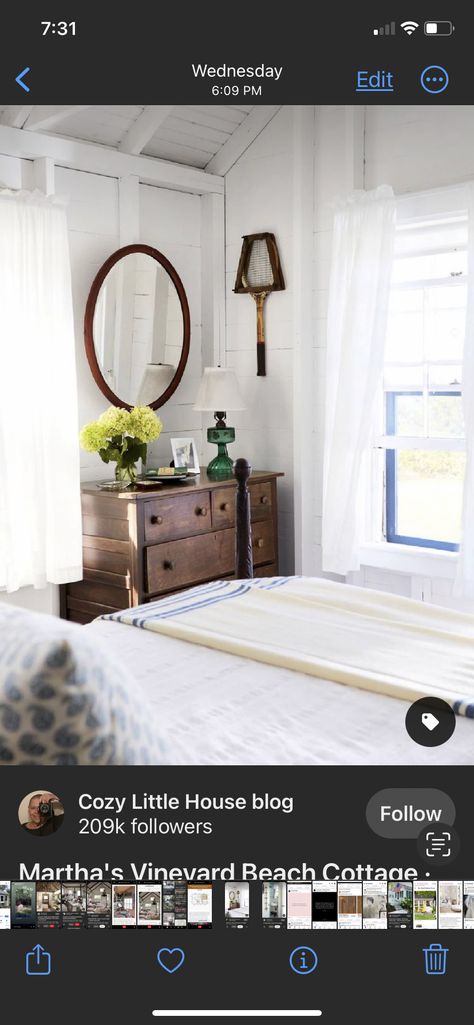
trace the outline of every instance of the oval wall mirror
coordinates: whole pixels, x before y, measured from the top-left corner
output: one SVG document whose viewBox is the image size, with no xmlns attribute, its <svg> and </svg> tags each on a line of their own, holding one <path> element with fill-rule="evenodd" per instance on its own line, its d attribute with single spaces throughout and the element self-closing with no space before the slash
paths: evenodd
<svg viewBox="0 0 474 1025">
<path fill-rule="evenodd" d="M 149 405 L 156 409 L 168 400 L 179 384 L 188 358 L 190 339 L 190 317 L 186 293 L 178 274 L 166 257 L 153 247 L 139 244 L 120 248 L 105 262 L 94 279 L 87 302 L 84 323 L 86 353 L 94 379 L 102 392 L 112 404 L 130 409 L 135 405 Z"/>
</svg>

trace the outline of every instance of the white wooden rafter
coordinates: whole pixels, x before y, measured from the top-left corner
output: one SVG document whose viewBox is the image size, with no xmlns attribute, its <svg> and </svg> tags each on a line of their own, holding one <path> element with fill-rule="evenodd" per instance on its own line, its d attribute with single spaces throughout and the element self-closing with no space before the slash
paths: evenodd
<svg viewBox="0 0 474 1025">
<path fill-rule="evenodd" d="M 127 132 L 118 147 L 120 151 L 130 154 L 137 155 L 141 153 L 147 144 L 153 137 L 166 119 L 174 109 L 172 105 L 150 105 L 145 107 L 142 113 L 136 120 Z"/>
<path fill-rule="evenodd" d="M 35 160 L 39 157 L 50 157 L 55 165 L 117 178 L 136 175 L 141 183 L 203 195 L 211 193 L 224 194 L 224 182 L 222 177 L 199 169 L 150 157 L 123 153 L 111 148 L 64 137 L 11 128 L 0 124 L 0 154 L 25 159 Z"/>
<path fill-rule="evenodd" d="M 254 107 L 232 134 L 228 140 L 211 159 L 206 166 L 205 170 L 209 173 L 225 175 L 278 112 L 281 107 L 276 105 L 263 105 Z"/>
</svg>

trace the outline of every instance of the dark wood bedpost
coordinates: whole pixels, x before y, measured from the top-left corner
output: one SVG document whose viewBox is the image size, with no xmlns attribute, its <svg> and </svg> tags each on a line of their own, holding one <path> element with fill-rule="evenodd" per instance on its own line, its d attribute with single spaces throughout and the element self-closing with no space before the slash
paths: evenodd
<svg viewBox="0 0 474 1025">
<path fill-rule="evenodd" d="M 237 480 L 236 501 L 236 579 L 247 579 L 253 577 L 253 563 L 250 505 L 250 497 L 247 482 L 251 472 L 251 467 L 246 459 L 238 458 L 234 465 L 234 474 Z"/>
</svg>

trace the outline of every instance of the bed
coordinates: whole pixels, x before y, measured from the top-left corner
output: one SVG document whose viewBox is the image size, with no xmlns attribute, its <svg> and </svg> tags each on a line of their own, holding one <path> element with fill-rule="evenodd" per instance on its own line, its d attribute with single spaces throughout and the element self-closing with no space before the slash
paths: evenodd
<svg viewBox="0 0 474 1025">
<path fill-rule="evenodd" d="M 252 581 L 250 518 L 246 496 L 247 464 L 242 460 L 236 465 L 237 487 L 236 547 L 237 581 L 213 584 L 136 609 L 100 619 L 82 629 L 113 649 L 128 673 L 134 677 L 167 730 L 176 764 L 470 764 L 474 763 L 474 704 L 470 699 L 474 677 L 474 617 L 388 595 L 324 581 L 281 578 Z M 405 714 L 413 700 L 428 693 L 443 697 L 458 711 L 455 734 L 446 744 L 432 749 L 415 744 L 405 730 Z M 285 608 L 278 610 L 286 587 L 300 600 L 310 594 L 312 603 L 304 614 L 320 636 L 313 639 L 310 665 L 300 661 L 302 647 L 308 647 L 307 636 L 298 638 L 300 614 L 296 608 L 291 621 Z M 279 641 L 285 622 L 290 622 L 290 653 Z M 238 618 L 238 601 L 250 603 L 241 624 Z M 208 596 L 220 591 L 226 598 L 213 605 Z M 345 644 L 347 648 L 341 676 L 341 659 L 335 656 Z"/>
<path fill-rule="evenodd" d="M 474 616 L 319 578 L 253 578 L 250 515 L 247 484 L 249 464 L 236 461 L 236 577 L 207 584 L 101 618 L 83 626 L 0 604 L 0 764 L 269 764 L 273 765 L 444 764 L 474 764 Z M 405 729 L 405 714 L 414 700 L 426 695 L 442 697 L 457 712 L 454 736 L 442 746 L 427 749 L 411 740 Z"/>
</svg>

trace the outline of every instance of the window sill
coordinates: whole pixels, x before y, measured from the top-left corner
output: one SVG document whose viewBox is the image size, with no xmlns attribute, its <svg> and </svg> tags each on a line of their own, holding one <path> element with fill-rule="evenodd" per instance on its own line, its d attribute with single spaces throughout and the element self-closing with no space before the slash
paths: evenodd
<svg viewBox="0 0 474 1025">
<path fill-rule="evenodd" d="M 370 566 L 390 571 L 420 576 L 428 576 L 453 580 L 456 572 L 458 553 L 384 542 L 363 544 L 361 551 L 361 565 Z"/>
</svg>

